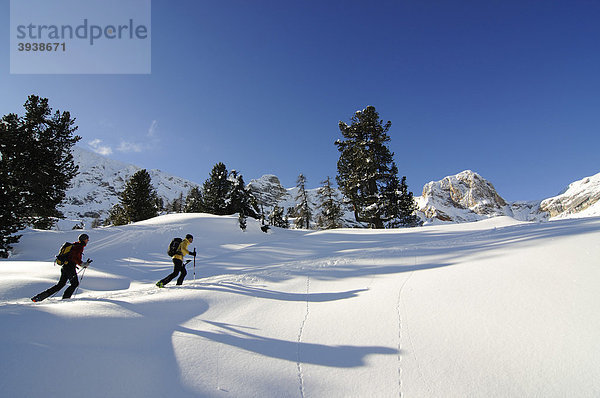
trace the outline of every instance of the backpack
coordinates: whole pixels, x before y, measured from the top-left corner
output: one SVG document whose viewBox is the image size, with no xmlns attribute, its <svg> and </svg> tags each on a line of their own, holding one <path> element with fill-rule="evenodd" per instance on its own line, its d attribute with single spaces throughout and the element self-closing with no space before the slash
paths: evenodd
<svg viewBox="0 0 600 398">
<path fill-rule="evenodd" d="M 169 245 L 169 247 L 167 253 L 170 257 L 172 257 L 177 254 L 181 254 L 180 250 L 179 252 L 178 250 L 182 240 L 181 238 L 174 238 Z"/>
<path fill-rule="evenodd" d="M 67 263 L 68 261 L 69 254 L 73 246 L 73 243 L 69 242 L 65 242 L 61 247 L 58 254 L 55 261 L 57 265 L 63 265 Z"/>
</svg>

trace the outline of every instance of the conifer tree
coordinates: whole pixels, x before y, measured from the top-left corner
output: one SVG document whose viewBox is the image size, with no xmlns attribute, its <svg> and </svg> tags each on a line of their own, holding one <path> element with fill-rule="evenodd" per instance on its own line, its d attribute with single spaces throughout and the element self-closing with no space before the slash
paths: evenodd
<svg viewBox="0 0 600 398">
<path fill-rule="evenodd" d="M 105 225 L 112 225 L 116 226 L 125 225 L 129 223 L 130 221 L 122 205 L 117 202 L 110 210 L 107 218 L 105 221 Z"/>
<path fill-rule="evenodd" d="M 340 153 L 340 157 L 338 161 L 338 174 L 336 178 L 341 191 L 353 206 L 356 221 L 363 222 L 374 228 L 383 228 L 391 222 L 395 225 L 409 220 L 398 219 L 411 210 L 412 194 L 401 189 L 401 185 L 398 181 L 398 171 L 391 152 L 387 145 L 391 139 L 387 133 L 391 126 L 390 120 L 384 124 L 376 110 L 373 106 L 368 106 L 365 110 L 356 112 L 350 125 L 340 121 L 339 128 L 345 140 L 336 140 L 336 145 Z M 404 176 L 402 180 L 406 185 Z"/>
<path fill-rule="evenodd" d="M 284 209 L 276 204 L 272 210 L 268 217 L 269 224 L 276 227 L 288 229 L 289 227 L 289 220 L 287 216 L 284 216 Z"/>
<path fill-rule="evenodd" d="M 247 188 L 242 175 L 235 170 L 232 170 L 229 177 L 230 185 L 230 190 L 228 194 L 228 198 L 229 206 L 228 213 L 233 214 L 237 213 L 257 219 L 259 210 L 257 205 L 257 201 L 248 188 Z"/>
<path fill-rule="evenodd" d="M 337 192 L 332 186 L 330 177 L 328 177 L 323 181 L 321 182 L 322 186 L 317 190 L 317 194 L 319 202 L 318 206 L 320 211 L 317 216 L 317 228 L 326 229 L 342 228 L 342 219 L 343 213 L 341 203 Z"/>
<path fill-rule="evenodd" d="M 112 208 L 109 217 L 110 222 L 114 225 L 121 225 L 144 220 L 158 216 L 158 196 L 154 188 L 151 183 L 151 178 L 148 172 L 144 168 L 135 173 L 126 184 L 124 191 L 120 194 L 119 203 Z"/>
<path fill-rule="evenodd" d="M 6 256 L 11 244 L 18 242 L 19 237 L 12 235 L 27 224 L 44 229 L 50 228 L 58 218 L 64 217 L 57 208 L 64 198 L 71 180 L 78 172 L 71 153 L 72 148 L 81 137 L 73 135 L 77 128 L 69 112 L 52 111 L 46 99 L 31 94 L 24 105 L 25 113 L 23 117 L 13 114 L 4 115 L 0 123 L 0 216 L 0 256 Z"/>
<path fill-rule="evenodd" d="M 247 225 L 247 216 L 242 212 L 240 212 L 238 217 L 238 221 L 240 228 L 242 231 L 246 231 Z"/>
<path fill-rule="evenodd" d="M 173 202 L 168 205 L 168 207 L 167 211 L 174 213 L 180 213 L 184 212 L 185 204 L 184 198 L 183 196 L 183 192 L 181 192 L 179 196 L 173 200 Z"/>
<path fill-rule="evenodd" d="M 310 200 L 308 197 L 305 186 L 306 182 L 306 178 L 303 174 L 299 174 L 297 181 L 298 192 L 295 199 L 297 204 L 295 209 L 296 217 L 295 224 L 297 228 L 301 228 L 310 229 L 310 223 L 312 220 L 312 212 Z"/>
<path fill-rule="evenodd" d="M 51 227 L 54 223 L 56 218 L 64 218 L 63 214 L 56 207 L 61 203 L 65 196 L 71 180 L 77 174 L 78 168 L 74 162 L 71 149 L 81 137 L 72 135 L 78 129 L 74 124 L 75 120 L 70 118 L 70 113 L 56 111 L 53 115 L 47 99 L 31 95 L 25 104 L 26 113 L 23 119 L 21 140 L 26 144 L 25 153 L 28 159 L 28 167 L 22 171 L 26 173 L 22 181 L 24 188 L 25 202 L 29 211 L 28 220 L 34 227 L 46 229 Z"/>
<path fill-rule="evenodd" d="M 223 163 L 219 162 L 213 168 L 209 177 L 205 182 L 203 186 L 203 191 L 204 205 L 207 212 L 216 215 L 227 215 L 229 211 L 229 204 L 227 200 L 228 199 L 231 186 L 231 183 L 228 178 L 228 174 L 226 166 Z"/>
<path fill-rule="evenodd" d="M 19 150 L 18 136 L 15 132 L 19 127 L 19 121 L 17 114 L 10 114 L 3 117 L 0 123 L 0 257 L 4 258 L 8 257 L 9 252 L 13 244 L 17 243 L 22 235 L 14 235 L 25 227 L 24 201 L 19 188 L 18 190 L 19 183 L 18 168 L 23 166 L 17 165 L 20 159 L 17 155 Z"/>
<path fill-rule="evenodd" d="M 200 213 L 205 212 L 204 204 L 202 195 L 199 187 L 193 187 L 189 192 L 186 198 L 185 203 L 184 212 L 189 213 Z"/>
</svg>

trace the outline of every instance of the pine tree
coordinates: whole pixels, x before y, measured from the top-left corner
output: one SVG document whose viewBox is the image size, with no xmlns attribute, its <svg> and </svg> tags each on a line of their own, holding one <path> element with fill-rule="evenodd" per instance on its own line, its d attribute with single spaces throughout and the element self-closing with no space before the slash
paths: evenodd
<svg viewBox="0 0 600 398">
<path fill-rule="evenodd" d="M 102 223 L 99 217 L 99 216 L 97 216 L 92 220 L 91 227 L 91 228 L 95 228 L 94 229 L 99 227 L 103 224 Z"/>
<path fill-rule="evenodd" d="M 24 104 L 25 112 L 23 118 L 13 113 L 3 116 L 0 124 L 0 257 L 6 257 L 11 245 L 18 242 L 20 236 L 12 235 L 28 224 L 38 228 L 49 229 L 57 219 L 64 217 L 57 208 L 64 198 L 71 180 L 77 173 L 77 167 L 74 163 L 71 151 L 73 146 L 81 137 L 73 135 L 77 128 L 69 112 L 56 111 L 53 115 L 47 99 L 31 95 Z"/>
<path fill-rule="evenodd" d="M 200 213 L 205 212 L 204 204 L 202 195 L 199 187 L 193 187 L 189 192 L 186 198 L 185 203 L 184 212 L 189 213 Z"/>
<path fill-rule="evenodd" d="M 338 163 L 338 174 L 336 178 L 341 191 L 353 206 L 356 221 L 363 222 L 374 228 L 383 228 L 391 222 L 395 225 L 409 220 L 401 220 L 412 208 L 412 193 L 402 189 L 402 185 L 398 180 L 398 171 L 391 152 L 386 144 L 391 140 L 387 133 L 391 126 L 390 120 L 384 124 L 376 110 L 372 105 L 362 111 L 358 111 L 351 119 L 351 126 L 341 121 L 338 126 L 345 140 L 336 140 L 340 156 Z M 402 182 L 406 185 L 404 176 Z"/>
<path fill-rule="evenodd" d="M 230 190 L 228 194 L 228 198 L 229 206 L 228 213 L 233 214 L 237 213 L 257 219 L 259 210 L 257 204 L 257 200 L 247 188 L 242 175 L 237 172 L 236 170 L 231 171 L 229 179 L 230 183 Z"/>
<path fill-rule="evenodd" d="M 78 129 L 74 124 L 75 120 L 70 118 L 70 113 L 56 111 L 53 115 L 47 99 L 31 95 L 25 104 L 26 113 L 22 120 L 21 139 L 26 146 L 24 154 L 28 161 L 28 167 L 23 170 L 25 174 L 22 182 L 23 186 L 29 221 L 36 228 L 49 229 L 54 223 L 56 218 L 65 218 L 57 208 L 64 198 L 72 178 L 77 174 L 78 168 L 74 162 L 71 149 L 81 137 L 72 135 Z"/>
<path fill-rule="evenodd" d="M 247 225 L 247 219 L 246 215 L 242 212 L 240 212 L 238 217 L 238 221 L 240 228 L 242 231 L 246 231 Z"/>
<path fill-rule="evenodd" d="M 320 183 L 323 184 L 317 191 L 319 203 L 318 207 L 320 211 L 317 217 L 317 227 L 323 229 L 327 229 L 342 228 L 342 220 L 343 212 L 339 197 L 336 191 L 332 186 L 330 176 Z"/>
<path fill-rule="evenodd" d="M 269 224 L 276 227 L 288 229 L 289 227 L 289 220 L 287 216 L 284 217 L 284 209 L 276 204 L 272 210 L 268 217 Z"/>
<path fill-rule="evenodd" d="M 213 168 L 209 177 L 205 182 L 203 186 L 203 191 L 204 205 L 207 212 L 216 215 L 227 215 L 229 211 L 229 206 L 228 199 L 231 186 L 231 183 L 228 178 L 228 174 L 226 166 L 223 163 L 219 162 Z"/>
<path fill-rule="evenodd" d="M 134 174 L 127 183 L 124 190 L 120 195 L 119 200 L 120 202 L 111 209 L 109 219 L 114 225 L 122 225 L 132 222 L 136 222 L 152 218 L 158 216 L 158 204 L 159 200 L 155 190 L 151 183 L 151 177 L 144 168 Z"/>
<path fill-rule="evenodd" d="M 295 222 L 297 228 L 301 228 L 310 229 L 310 223 L 312 220 L 312 212 L 310 200 L 308 197 L 305 186 L 306 182 L 306 177 L 302 174 L 300 174 L 297 180 L 297 184 L 298 192 L 295 199 L 297 204 L 295 213 L 297 214 Z"/>
<path fill-rule="evenodd" d="M 128 224 L 130 221 L 122 205 L 117 202 L 110 210 L 107 218 L 105 221 L 105 225 L 112 225 L 116 226 Z"/>
<path fill-rule="evenodd" d="M 172 202 L 168 204 L 166 211 L 167 211 L 171 213 L 180 213 L 184 212 L 185 204 L 184 198 L 183 196 L 183 192 L 181 192 L 179 196 L 172 201 Z"/>
<path fill-rule="evenodd" d="M 17 156 L 19 152 L 18 134 L 13 133 L 18 130 L 19 123 L 18 116 L 14 114 L 10 114 L 3 117 L 0 123 L 0 257 L 7 258 L 13 244 L 18 242 L 22 235 L 15 235 L 18 231 L 23 229 L 25 226 L 23 197 L 19 188 L 19 182 L 18 163 L 21 157 Z"/>
</svg>

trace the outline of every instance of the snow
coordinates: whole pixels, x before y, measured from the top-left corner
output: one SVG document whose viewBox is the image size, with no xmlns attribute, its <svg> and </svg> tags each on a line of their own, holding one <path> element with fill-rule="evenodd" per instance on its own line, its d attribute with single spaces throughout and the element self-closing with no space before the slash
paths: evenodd
<svg viewBox="0 0 600 398">
<path fill-rule="evenodd" d="M 600 395 L 600 346 L 596 340 L 600 326 L 600 265 L 600 218 L 584 218 L 537 223 L 521 222 L 508 217 L 497 217 L 477 222 L 395 230 L 351 230 L 318 231 L 273 229 L 266 235 L 252 219 L 245 233 L 237 227 L 237 217 L 199 214 L 173 214 L 126 226 L 86 230 L 91 239 L 83 255 L 94 259 L 73 299 L 64 302 L 58 296 L 36 304 L 27 299 L 58 281 L 59 270 L 51 261 L 63 241 L 75 239 L 79 232 L 25 230 L 12 258 L 0 261 L 0 312 L 2 352 L 0 387 L 4 397 L 53 396 L 76 397 L 351 397 L 565 397 L 595 397 Z M 159 289 L 153 284 L 173 270 L 165 251 L 172 237 L 193 233 L 198 256 L 195 267 L 190 262 L 185 285 Z"/>
<path fill-rule="evenodd" d="M 119 195 L 124 189 L 126 184 L 133 175 L 141 169 L 137 166 L 110 159 L 75 145 L 73 149 L 74 162 L 79 166 L 79 173 L 71 182 L 71 187 L 67 190 L 65 201 L 61 204 L 60 209 L 68 219 L 59 221 L 58 228 L 62 230 L 72 229 L 73 225 L 82 223 L 90 228 L 94 218 L 98 217 L 104 220 L 108 215 L 110 208 L 119 202 Z M 152 184 L 156 191 L 158 196 L 163 199 L 165 205 L 181 196 L 186 197 L 190 190 L 199 184 L 169 174 L 156 169 L 148 170 L 152 180 Z"/>
<path fill-rule="evenodd" d="M 541 206 L 551 212 L 553 215 L 550 219 L 559 219 L 600 216 L 600 172 L 598 174 L 581 179 L 572 183 L 560 194 L 554 197 L 546 199 L 541 202 Z"/>
</svg>

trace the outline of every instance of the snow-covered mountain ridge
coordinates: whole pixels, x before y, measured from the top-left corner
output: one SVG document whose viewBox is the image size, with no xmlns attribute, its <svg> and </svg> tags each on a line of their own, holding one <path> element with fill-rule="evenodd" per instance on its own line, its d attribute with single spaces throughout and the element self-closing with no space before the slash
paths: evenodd
<svg viewBox="0 0 600 398">
<path fill-rule="evenodd" d="M 519 202 L 509 203 L 500 196 L 492 184 L 478 174 L 470 170 L 466 170 L 458 174 L 446 177 L 439 181 L 431 181 L 424 186 L 422 196 L 416 198 L 420 215 L 425 222 L 470 222 L 498 216 L 507 216 L 524 221 L 539 221 L 548 219 L 547 215 L 539 209 L 539 202 Z"/>
<path fill-rule="evenodd" d="M 541 210 L 549 213 L 551 218 L 570 218 L 574 216 L 584 217 L 600 215 L 600 172 L 596 175 L 584 178 L 569 185 L 565 191 L 557 196 L 543 200 L 540 205 Z"/>
<path fill-rule="evenodd" d="M 600 216 L 600 173 L 572 183 L 561 195 L 539 201 L 518 201 L 509 203 L 501 197 L 490 182 L 471 170 L 467 170 L 455 175 L 446 177 L 439 181 L 432 181 L 424 186 L 422 196 L 417 198 L 419 211 L 427 222 L 441 221 L 454 222 L 464 222 L 477 221 L 487 218 L 501 216 L 508 216 L 523 221 L 546 221 L 550 219 Z"/>
<path fill-rule="evenodd" d="M 79 166 L 79 173 L 72 181 L 72 186 L 67 192 L 61 208 L 66 217 L 70 219 L 79 219 L 88 221 L 95 218 L 105 219 L 111 207 L 119 201 L 118 194 L 123 191 L 126 183 L 141 168 L 133 165 L 110 159 L 79 147 L 73 147 L 74 162 Z M 168 174 L 159 170 L 154 169 L 148 171 L 158 195 L 165 203 L 171 202 L 182 194 L 186 196 L 190 189 L 198 184 L 185 179 Z"/>
<path fill-rule="evenodd" d="M 425 223 L 454 222 L 469 222 L 500 216 L 507 216 L 524 221 L 543 221 L 556 218 L 568 218 L 600 215 L 600 173 L 572 183 L 562 194 L 545 200 L 506 202 L 490 182 L 472 170 L 466 170 L 455 175 L 448 176 L 438 181 L 432 181 L 424 185 L 421 196 L 415 197 L 418 205 L 418 214 Z M 74 179 L 61 209 L 69 219 L 82 220 L 87 223 L 96 218 L 105 219 L 110 208 L 118 202 L 118 195 L 123 189 L 129 178 L 141 168 L 110 159 L 75 146 L 74 151 L 75 162 L 79 167 L 79 173 Z M 248 186 L 264 205 L 265 211 L 277 204 L 285 209 L 294 206 L 298 188 L 284 188 L 276 175 L 265 175 L 259 178 L 251 180 Z M 171 202 L 182 194 L 185 196 L 191 188 L 200 184 L 156 170 L 149 170 L 154 187 L 165 203 Z M 314 205 L 317 201 L 317 189 L 308 189 L 308 194 Z M 354 226 L 352 214 L 348 211 L 346 226 Z"/>
</svg>

